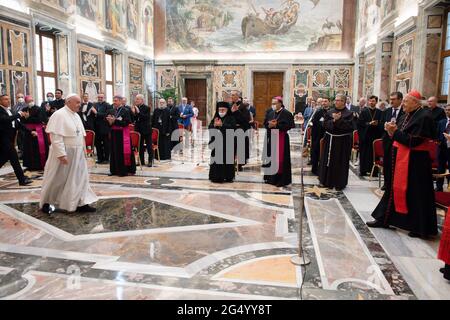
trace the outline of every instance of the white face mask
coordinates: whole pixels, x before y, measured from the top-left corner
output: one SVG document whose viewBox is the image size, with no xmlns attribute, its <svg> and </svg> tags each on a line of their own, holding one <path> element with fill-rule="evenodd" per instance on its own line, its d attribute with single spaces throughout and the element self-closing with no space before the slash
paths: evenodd
<svg viewBox="0 0 450 320">
<path fill-rule="evenodd" d="M 34 102 L 29 102 L 28 105 L 29 107 L 33 107 L 34 106 Z"/>
<path fill-rule="evenodd" d="M 167 108 L 167 105 L 160 105 L 159 107 L 160 109 L 164 109 Z"/>
<path fill-rule="evenodd" d="M 47 100 L 50 102 L 54 101 L 54 97 L 47 97 Z"/>
<path fill-rule="evenodd" d="M 18 101 L 20 103 L 24 103 L 25 102 L 24 98 L 19 98 Z"/>
<path fill-rule="evenodd" d="M 273 104 L 275 105 L 272 105 L 272 110 L 275 110 L 273 111 L 277 110 L 277 105 Z"/>
<path fill-rule="evenodd" d="M 219 111 L 219 116 L 222 118 L 226 116 L 227 113 L 226 112 L 224 113 L 220 113 Z"/>
</svg>

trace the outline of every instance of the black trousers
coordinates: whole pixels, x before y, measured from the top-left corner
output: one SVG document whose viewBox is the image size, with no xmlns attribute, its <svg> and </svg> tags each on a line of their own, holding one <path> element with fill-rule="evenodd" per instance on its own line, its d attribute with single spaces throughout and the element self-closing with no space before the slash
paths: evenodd
<svg viewBox="0 0 450 320">
<path fill-rule="evenodd" d="M 450 167 L 450 150 L 449 148 L 443 149 L 445 148 L 440 148 L 439 150 L 438 163 L 439 161 L 438 173 L 440 174 L 444 174 L 447 169 L 447 165 L 449 169 Z M 444 178 L 437 180 L 436 185 L 438 190 L 442 190 L 443 188 L 444 182 Z"/>
<path fill-rule="evenodd" d="M 25 181 L 25 177 L 22 168 L 20 164 L 19 159 L 17 152 L 14 147 L 7 147 L 6 150 L 2 150 L 0 153 L 0 168 L 2 168 L 5 163 L 9 161 L 12 166 L 14 170 L 14 172 L 20 184 L 21 183 Z"/>
<path fill-rule="evenodd" d="M 145 152 L 146 150 L 149 156 L 148 159 L 148 164 L 152 164 L 153 159 L 152 140 L 152 134 L 145 134 L 141 133 L 140 148 L 140 156 L 141 164 L 145 166 Z"/>
<path fill-rule="evenodd" d="M 110 159 L 110 137 L 109 133 L 107 134 L 96 134 L 95 145 L 97 153 L 98 161 L 101 162 L 109 161 Z"/>
</svg>

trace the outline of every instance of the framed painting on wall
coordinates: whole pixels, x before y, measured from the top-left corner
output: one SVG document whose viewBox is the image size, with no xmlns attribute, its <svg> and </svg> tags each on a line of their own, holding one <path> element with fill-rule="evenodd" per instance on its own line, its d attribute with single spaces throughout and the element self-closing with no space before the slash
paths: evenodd
<svg viewBox="0 0 450 320">
<path fill-rule="evenodd" d="M 399 44 L 397 52 L 397 75 L 404 74 L 412 71 L 413 59 L 413 39 L 410 39 L 400 44 Z"/>
<path fill-rule="evenodd" d="M 100 56 L 91 52 L 82 50 L 80 50 L 80 75 L 83 77 L 90 77 L 99 78 L 101 77 L 100 68 L 101 68 L 100 61 Z"/>
<path fill-rule="evenodd" d="M 81 83 L 81 93 L 83 94 L 87 93 L 89 97 L 89 101 L 97 101 L 97 96 L 102 90 L 102 83 L 99 81 L 86 80 L 82 80 Z"/>
<path fill-rule="evenodd" d="M 410 79 L 404 79 L 402 80 L 397 80 L 396 85 L 396 91 L 400 92 L 405 96 L 407 95 L 410 89 Z"/>
</svg>

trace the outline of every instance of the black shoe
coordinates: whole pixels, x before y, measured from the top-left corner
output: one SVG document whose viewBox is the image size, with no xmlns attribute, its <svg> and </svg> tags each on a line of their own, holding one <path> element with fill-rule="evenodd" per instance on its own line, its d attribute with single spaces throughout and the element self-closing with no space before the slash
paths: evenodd
<svg viewBox="0 0 450 320">
<path fill-rule="evenodd" d="M 146 167 L 152 167 L 154 166 L 150 163 L 146 165 L 148 166 Z"/>
<path fill-rule="evenodd" d="M 49 204 L 44 204 L 41 210 L 44 213 L 48 214 L 52 214 L 55 210 L 54 206 L 52 206 Z"/>
<path fill-rule="evenodd" d="M 384 185 L 379 189 L 382 191 L 386 191 L 386 186 Z"/>
<path fill-rule="evenodd" d="M 243 169 L 243 165 L 238 165 L 238 172 L 243 172 L 244 170 Z"/>
<path fill-rule="evenodd" d="M 414 238 L 421 238 L 423 237 L 419 234 L 414 232 L 409 232 L 408 235 L 409 237 Z"/>
<path fill-rule="evenodd" d="M 78 207 L 76 211 L 76 212 L 85 213 L 92 213 L 97 211 L 97 209 L 92 207 L 88 205 L 84 205 L 86 206 Z"/>
<path fill-rule="evenodd" d="M 389 226 L 378 220 L 373 220 L 375 221 L 367 222 L 366 225 L 370 228 L 383 228 L 388 229 L 389 227 Z"/>
<path fill-rule="evenodd" d="M 443 275 L 445 272 L 445 268 L 440 268 L 439 272 L 440 271 Z"/>
<path fill-rule="evenodd" d="M 25 186 L 29 185 L 33 183 L 33 181 L 27 178 L 26 178 L 21 182 L 19 182 L 20 187 L 21 186 Z"/>
<path fill-rule="evenodd" d="M 435 192 L 443 192 L 443 188 L 437 188 L 436 187 Z"/>
</svg>

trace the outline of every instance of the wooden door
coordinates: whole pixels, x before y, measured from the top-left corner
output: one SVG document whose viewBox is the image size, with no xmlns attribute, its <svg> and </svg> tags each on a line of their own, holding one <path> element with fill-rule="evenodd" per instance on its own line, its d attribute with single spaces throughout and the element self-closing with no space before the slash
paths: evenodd
<svg viewBox="0 0 450 320">
<path fill-rule="evenodd" d="M 283 84 L 284 74 L 275 72 L 254 72 L 254 79 L 253 83 L 254 87 L 254 97 L 253 102 L 256 109 L 256 119 L 262 127 L 264 120 L 265 114 L 267 109 L 271 107 L 272 99 L 276 96 L 283 96 Z"/>
<path fill-rule="evenodd" d="M 206 79 L 186 79 L 185 81 L 186 97 L 188 98 L 189 102 L 194 101 L 196 106 L 199 110 L 199 114 L 198 119 L 202 121 L 202 125 L 205 126 L 207 117 L 207 83 Z"/>
</svg>

